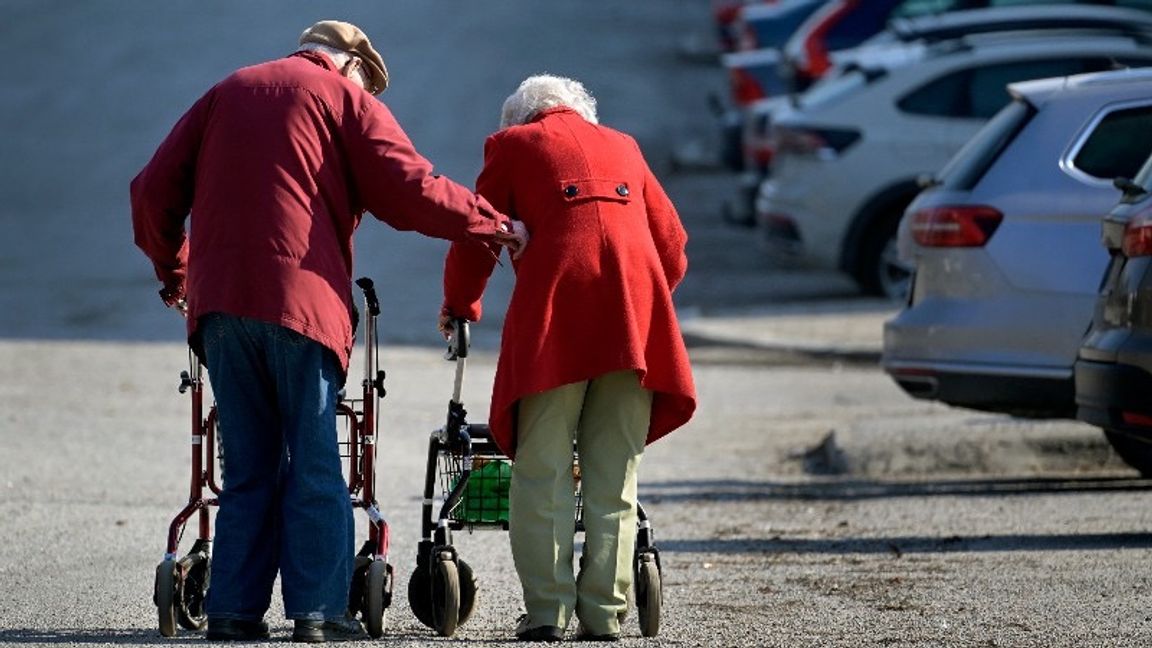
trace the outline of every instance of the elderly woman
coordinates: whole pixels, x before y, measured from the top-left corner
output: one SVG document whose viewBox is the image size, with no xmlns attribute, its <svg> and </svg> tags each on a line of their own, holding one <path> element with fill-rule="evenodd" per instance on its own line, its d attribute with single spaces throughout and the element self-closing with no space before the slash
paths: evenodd
<svg viewBox="0 0 1152 648">
<path fill-rule="evenodd" d="M 489 420 L 495 442 L 514 460 L 510 496 L 510 542 L 527 610 L 515 633 L 520 640 L 560 641 L 573 614 L 577 615 L 582 639 L 618 640 L 632 578 L 631 561 L 635 543 L 637 470 L 645 446 L 689 421 L 696 407 L 695 390 L 671 295 L 686 271 L 686 235 L 676 211 L 631 136 L 597 124 L 595 101 L 578 81 L 543 74 L 526 79 L 504 103 L 500 130 L 488 138 L 477 191 L 501 211 L 525 223 L 533 242 L 513 263 L 516 279 L 504 327 Z M 441 329 L 452 317 L 480 320 L 482 295 L 499 253 L 498 247 L 473 242 L 453 244 L 446 258 Z M 585 541 L 579 576 L 573 570 L 575 500 L 572 454 L 574 441 L 581 463 Z"/>
</svg>

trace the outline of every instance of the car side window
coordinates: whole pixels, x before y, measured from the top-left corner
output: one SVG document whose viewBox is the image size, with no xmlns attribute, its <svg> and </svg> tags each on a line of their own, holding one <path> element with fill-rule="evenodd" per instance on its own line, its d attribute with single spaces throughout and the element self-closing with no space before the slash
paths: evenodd
<svg viewBox="0 0 1152 648">
<path fill-rule="evenodd" d="M 936 79 L 909 93 L 897 101 L 897 105 L 900 110 L 908 113 L 931 116 L 959 116 L 959 113 L 967 113 L 967 93 L 971 71 L 966 69 Z"/>
<path fill-rule="evenodd" d="M 1011 100 L 1005 87 L 1010 83 L 1024 80 L 1063 76 L 1080 73 L 1086 71 L 1086 64 L 1084 60 L 1072 59 L 1054 60 L 1025 61 L 1001 64 L 978 68 L 973 71 L 970 93 L 971 101 L 970 105 L 971 116 L 979 118 L 990 118 Z"/>
<path fill-rule="evenodd" d="M 1091 132 L 1075 152 L 1071 160 L 1071 166 L 1083 173 L 1098 179 L 1108 181 L 1120 176 L 1132 178 L 1152 152 L 1152 106 L 1141 106 L 1113 111 L 1098 120 Z"/>
<path fill-rule="evenodd" d="M 1011 100 L 1005 87 L 1010 83 L 1025 80 L 1069 75 L 1087 71 L 1088 65 L 1084 59 L 1048 59 L 1046 60 L 1020 61 L 974 67 L 955 72 L 935 80 L 907 94 L 897 102 L 899 109 L 909 113 L 937 116 L 984 119 L 991 118 Z"/>
</svg>

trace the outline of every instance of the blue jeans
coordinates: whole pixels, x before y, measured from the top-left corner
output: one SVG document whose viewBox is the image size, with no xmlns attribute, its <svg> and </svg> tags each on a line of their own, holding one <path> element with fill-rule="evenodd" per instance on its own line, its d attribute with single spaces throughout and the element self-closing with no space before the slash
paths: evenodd
<svg viewBox="0 0 1152 648">
<path fill-rule="evenodd" d="M 289 619 L 337 619 L 347 611 L 354 552 L 354 520 L 338 447 L 335 406 L 344 375 L 335 354 L 319 343 L 282 326 L 213 312 L 202 317 L 198 325 L 217 409 L 220 447 L 223 454 L 222 487 L 217 515 L 207 607 L 208 617 L 260 621 L 269 608 L 274 581 L 279 571 L 285 612 Z"/>
</svg>

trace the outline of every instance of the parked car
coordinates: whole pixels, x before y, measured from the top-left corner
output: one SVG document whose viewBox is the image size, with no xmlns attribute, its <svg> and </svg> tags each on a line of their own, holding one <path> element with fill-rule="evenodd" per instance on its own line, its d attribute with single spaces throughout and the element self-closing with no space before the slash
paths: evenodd
<svg viewBox="0 0 1152 648">
<path fill-rule="evenodd" d="M 1089 331 L 1082 341 L 1074 367 L 1075 398 L 1080 419 L 1101 428 L 1119 455 L 1146 477 L 1152 477 L 1152 369 L 1152 164 L 1151 160 L 1139 171 L 1134 180 L 1120 179 L 1116 183 L 1123 191 L 1121 200 L 1103 219 L 1101 241 L 1110 259 L 1099 291 Z M 1152 119 L 1144 112 L 1132 114 L 1133 127 L 1152 132 Z"/>
<path fill-rule="evenodd" d="M 855 279 L 863 292 L 902 298 L 907 292 L 909 270 L 895 253 L 895 236 L 902 213 L 921 188 L 920 178 L 936 173 L 1010 99 L 1005 84 L 1017 81 L 1152 64 L 1152 41 L 1104 32 L 1032 32 L 983 34 L 929 45 L 909 44 L 923 58 L 919 63 L 857 68 L 802 96 L 794 108 L 773 115 L 775 148 L 771 174 L 761 186 L 755 209 L 771 258 L 785 265 L 843 271 Z"/>
<path fill-rule="evenodd" d="M 736 50 L 740 41 L 743 28 L 739 23 L 740 14 L 745 6 L 768 3 L 773 0 L 711 0 L 711 6 L 712 20 L 720 52 L 728 52 Z"/>
<path fill-rule="evenodd" d="M 735 49 L 747 51 L 768 48 L 782 48 L 798 27 L 827 0 L 775 0 L 771 2 L 761 2 L 746 4 L 738 11 L 732 26 L 735 36 Z"/>
<path fill-rule="evenodd" d="M 1152 37 L 1152 12 L 1096 5 L 1022 5 L 948 12 L 943 14 L 893 20 L 886 29 L 856 48 L 835 53 L 835 69 L 824 76 L 818 84 L 825 84 L 848 71 L 886 69 L 923 60 L 924 45 L 974 34 L 1001 31 L 1048 29 L 1096 29 Z M 766 178 L 774 152 L 774 143 L 769 129 L 774 114 L 787 104 L 785 98 L 778 96 L 754 100 L 732 114 L 717 113 L 724 124 L 724 157 L 730 169 L 740 173 L 736 196 L 723 204 L 722 215 L 728 223 L 746 226 L 755 226 L 755 199 L 760 183 Z M 763 56 L 766 52 L 748 52 L 733 56 Z M 749 11 L 774 5 L 750 5 L 743 12 Z M 822 93 L 822 88 L 813 88 L 813 93 Z M 893 47 L 905 42 L 908 47 Z M 764 94 L 758 90 L 754 95 Z"/>
<path fill-rule="evenodd" d="M 915 265 L 915 276 L 908 306 L 885 324 L 882 367 L 910 396 L 964 407 L 1034 417 L 1074 418 L 1073 366 L 1108 256 L 1098 243 L 1099 221 L 1118 197 L 1112 178 L 1133 175 L 1152 151 L 1152 67 L 1017 83 L 1008 86 L 1013 99 L 942 170 L 934 184 L 918 196 L 908 209 L 898 233 L 901 252 Z"/>
<path fill-rule="evenodd" d="M 833 53 L 858 46 L 885 29 L 891 20 L 989 7 L 993 8 L 1034 4 L 1054 4 L 1067 7 L 1076 4 L 1125 7 L 1152 12 L 1152 4 L 1145 0 L 1073 0 L 1062 2 L 1051 0 L 942 0 L 931 2 L 920 0 L 830 0 L 795 30 L 783 49 L 778 77 L 793 91 L 803 90 L 833 66 Z"/>
<path fill-rule="evenodd" d="M 1105 30 L 1142 36 L 1152 31 L 1152 11 L 1094 4 L 1021 4 L 951 11 L 945 13 L 892 19 L 883 30 L 862 43 L 861 47 L 871 47 L 897 42 L 938 42 L 983 33 L 1026 30 L 1085 29 Z M 831 52 L 832 63 L 852 62 L 860 48 Z"/>
</svg>

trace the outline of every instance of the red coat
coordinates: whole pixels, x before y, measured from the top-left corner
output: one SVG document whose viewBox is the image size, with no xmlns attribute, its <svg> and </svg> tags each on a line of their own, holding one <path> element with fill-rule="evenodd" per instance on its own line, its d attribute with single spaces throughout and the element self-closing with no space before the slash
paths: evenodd
<svg viewBox="0 0 1152 648">
<path fill-rule="evenodd" d="M 643 387 L 654 392 L 649 444 L 690 420 L 696 405 L 694 383 L 670 294 L 686 273 L 686 234 L 671 202 L 648 167 L 635 141 L 623 133 L 590 123 L 568 108 L 543 111 L 531 123 L 507 128 L 487 138 L 484 165 L 476 189 L 499 210 L 524 222 L 532 238 L 523 255 L 514 265 L 516 280 L 505 321 L 489 419 L 495 442 L 511 457 L 515 452 L 516 402 L 523 396 L 625 369 L 638 370 Z M 481 319 L 481 297 L 494 265 L 494 256 L 481 244 L 462 242 L 451 245 L 445 264 L 445 311 L 473 321 Z"/>
<path fill-rule="evenodd" d="M 353 341 L 350 316 L 353 233 L 366 210 L 395 228 L 453 240 L 471 235 L 487 241 L 506 218 L 468 188 L 433 174 L 432 165 L 417 152 L 388 109 L 367 92 L 339 74 L 328 56 L 302 51 L 291 56 L 238 70 L 212 88 L 183 116 L 130 186 L 135 242 L 152 259 L 158 278 L 170 289 L 187 289 L 189 335 L 193 340 L 198 316 L 213 311 L 280 324 L 323 344 L 337 354 L 346 370 Z M 190 211 L 192 215 L 189 236 L 183 226 Z"/>
</svg>

